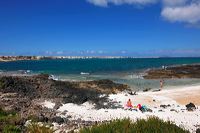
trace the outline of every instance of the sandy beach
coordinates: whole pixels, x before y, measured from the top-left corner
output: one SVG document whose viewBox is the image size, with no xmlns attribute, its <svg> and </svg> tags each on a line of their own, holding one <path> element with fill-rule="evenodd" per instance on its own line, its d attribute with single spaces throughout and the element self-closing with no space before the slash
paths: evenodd
<svg viewBox="0 0 200 133">
<path fill-rule="evenodd" d="M 154 116 L 158 117 L 164 120 L 169 120 L 173 122 L 177 125 L 185 128 L 192 133 L 196 132 L 196 129 L 200 127 L 200 99 L 198 98 L 200 95 L 200 85 L 185 87 L 176 88 L 168 90 L 163 89 L 162 91 L 156 92 L 140 92 L 136 95 L 131 95 L 125 92 L 123 92 L 116 94 L 109 94 L 109 101 L 117 108 L 101 109 L 95 109 L 93 103 L 87 102 L 83 104 L 79 105 L 71 103 L 63 104 L 58 110 L 57 116 L 58 115 L 62 117 L 67 117 L 70 115 L 72 120 L 79 119 L 87 121 L 103 121 L 116 119 L 129 118 L 134 121 L 141 118 L 145 119 L 149 117 Z M 146 112 L 142 113 L 140 110 L 136 109 L 132 110 L 126 109 L 125 104 L 129 98 L 133 101 L 133 106 L 137 106 L 137 104 L 141 104 L 146 106 L 152 110 L 152 112 Z M 191 102 L 194 103 L 197 109 L 193 111 L 187 111 L 185 105 Z M 48 108 L 53 108 L 54 104 L 49 101 L 45 101 L 42 105 Z M 165 108 L 161 107 L 160 105 L 169 105 Z M 107 102 L 103 104 L 108 104 Z"/>
<path fill-rule="evenodd" d="M 186 129 L 193 133 L 200 128 L 200 103 L 199 99 L 200 93 L 200 85 L 196 84 L 184 86 L 165 86 L 161 91 L 155 90 L 158 88 L 153 88 L 149 91 L 143 92 L 131 93 L 132 89 L 130 89 L 128 85 L 116 83 L 110 80 L 78 81 L 74 82 L 64 81 L 58 81 L 49 79 L 49 75 L 45 74 L 40 75 L 26 76 L 1 76 L 1 83 L 2 87 L 1 92 L 1 98 L 0 103 L 4 110 L 17 110 L 20 115 L 22 120 L 28 121 L 31 120 L 28 116 L 34 115 L 38 120 L 38 122 L 49 122 L 53 124 L 53 128 L 58 129 L 57 132 L 77 131 L 82 127 L 87 127 L 95 124 L 112 120 L 128 118 L 133 121 L 140 119 L 146 119 L 150 117 L 157 117 L 165 121 L 170 121 L 174 123 L 178 126 Z M 132 102 L 133 107 L 130 110 L 126 105 L 129 98 Z M 143 112 L 137 108 L 138 103 L 147 108 Z M 185 106 L 189 104 L 189 107 Z"/>
</svg>

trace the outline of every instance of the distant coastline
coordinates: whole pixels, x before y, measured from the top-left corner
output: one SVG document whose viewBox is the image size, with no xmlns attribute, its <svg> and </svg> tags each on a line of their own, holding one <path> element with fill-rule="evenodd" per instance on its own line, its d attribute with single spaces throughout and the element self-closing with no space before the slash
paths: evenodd
<svg viewBox="0 0 200 133">
<path fill-rule="evenodd" d="M 200 58 L 198 57 L 161 57 L 157 56 L 143 57 L 126 56 L 0 56 L 0 62 L 7 62 L 14 61 L 29 60 L 38 60 L 53 59 L 114 59 L 129 58 L 139 58 L 137 59 L 142 58 Z"/>
<path fill-rule="evenodd" d="M 52 59 L 116 59 L 120 58 L 118 59 L 123 58 L 142 58 L 140 57 L 136 57 L 120 56 L 0 56 L 0 62 L 18 61 L 23 60 L 37 60 Z M 158 57 L 147 57 L 150 58 L 160 58 Z M 144 58 L 148 58 L 146 57 L 141 57 Z"/>
</svg>

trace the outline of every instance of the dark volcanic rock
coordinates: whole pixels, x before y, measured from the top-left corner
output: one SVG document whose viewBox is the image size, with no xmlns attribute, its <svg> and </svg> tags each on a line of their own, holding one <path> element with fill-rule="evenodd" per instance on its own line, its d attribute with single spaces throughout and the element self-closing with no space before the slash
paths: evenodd
<svg viewBox="0 0 200 133">
<path fill-rule="evenodd" d="M 165 108 L 172 106 L 168 104 L 169 105 L 160 105 L 160 107 Z"/>
<path fill-rule="evenodd" d="M 48 118 L 46 117 L 42 114 L 41 113 L 38 117 L 38 121 L 41 122 L 48 122 Z"/>
<path fill-rule="evenodd" d="M 91 101 L 96 103 L 99 104 L 100 102 L 98 101 L 102 100 L 102 102 L 106 100 L 106 97 L 99 98 L 99 95 L 103 94 L 107 94 L 120 92 L 126 89 L 128 89 L 128 86 L 126 85 L 114 83 L 113 81 L 108 80 L 90 81 L 72 82 L 56 81 L 49 79 L 48 80 L 48 75 L 42 74 L 44 75 L 31 76 L 11 77 L 13 76 L 7 77 L 0 77 L 0 83 L 1 87 L 0 92 L 5 93 L 15 93 L 21 97 L 26 97 L 30 99 L 43 98 L 53 99 L 58 98 L 62 99 L 62 102 L 67 103 L 71 102 L 79 104 L 81 104 L 87 101 Z"/>
<path fill-rule="evenodd" d="M 200 129 L 199 127 L 196 131 L 196 133 L 200 133 Z"/>
<path fill-rule="evenodd" d="M 132 92 L 134 91 L 128 91 L 128 94 L 133 95 L 137 95 L 137 91 Z"/>
<path fill-rule="evenodd" d="M 59 101 L 58 103 L 56 103 L 53 109 L 55 110 L 59 109 L 62 105 L 61 101 L 60 103 Z"/>
<path fill-rule="evenodd" d="M 87 101 L 95 103 L 97 109 L 100 108 L 111 108 L 112 106 L 103 104 L 108 101 L 107 96 L 108 94 L 120 92 L 124 90 L 128 90 L 128 86 L 126 85 L 114 83 L 114 82 L 110 80 L 88 81 L 73 82 L 63 81 L 57 81 L 49 79 L 49 75 L 41 74 L 42 75 L 28 76 L 0 76 L 0 107 L 6 110 L 13 110 L 18 113 L 23 121 L 23 125 L 26 120 L 33 120 L 43 122 L 55 122 L 60 124 L 64 123 L 68 123 L 74 127 L 73 122 L 72 122 L 66 118 L 65 119 L 56 116 L 57 112 L 56 111 L 62 104 L 60 103 L 70 103 L 81 104 Z M 48 109 L 39 104 L 45 100 L 50 100 L 57 104 L 52 109 Z M 105 96 L 98 97 L 103 94 Z M 78 128 L 77 122 L 76 123 Z"/>
<path fill-rule="evenodd" d="M 190 103 L 186 105 L 186 107 L 188 111 L 192 111 L 196 109 L 195 105 L 192 103 Z"/>
<path fill-rule="evenodd" d="M 147 88 L 143 90 L 143 92 L 147 92 L 147 91 L 151 90 L 151 88 Z"/>
<path fill-rule="evenodd" d="M 147 75 L 144 76 L 145 79 L 153 79 L 170 78 L 200 78 L 200 64 L 197 64 L 193 65 L 186 65 L 171 67 L 167 67 L 167 69 L 152 69 L 147 71 Z"/>
<path fill-rule="evenodd" d="M 174 111 L 174 112 L 178 113 L 178 111 L 174 109 L 170 109 L 170 111 Z"/>
<path fill-rule="evenodd" d="M 148 107 L 147 112 L 153 112 L 153 110 L 149 108 Z"/>
<path fill-rule="evenodd" d="M 56 122 L 56 123 L 60 124 L 64 123 L 64 119 L 58 116 L 57 116 L 53 118 L 52 117 L 52 122 Z"/>
<path fill-rule="evenodd" d="M 14 110 L 20 113 L 23 118 L 28 119 L 29 116 L 36 116 L 39 121 L 48 121 L 47 118 L 50 119 L 54 116 L 56 116 L 55 110 L 57 110 L 62 104 L 60 103 L 70 103 L 81 104 L 88 101 L 95 103 L 97 109 L 100 108 L 109 108 L 109 105 L 102 104 L 107 101 L 107 95 L 100 97 L 99 96 L 103 94 L 107 94 L 114 93 L 128 89 L 127 85 L 118 84 L 113 82 L 109 80 L 89 81 L 73 82 L 55 81 L 48 78 L 49 76 L 45 74 L 41 75 L 31 76 L 0 76 L 0 107 L 9 110 Z M 37 101 L 47 100 L 49 99 L 54 100 L 55 104 L 54 111 L 45 109 L 40 105 L 36 105 Z"/>
</svg>

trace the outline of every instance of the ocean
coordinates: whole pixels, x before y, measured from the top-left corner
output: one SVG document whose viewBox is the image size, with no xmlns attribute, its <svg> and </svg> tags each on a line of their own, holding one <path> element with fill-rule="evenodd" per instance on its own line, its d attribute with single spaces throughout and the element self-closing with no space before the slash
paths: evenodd
<svg viewBox="0 0 200 133">
<path fill-rule="evenodd" d="M 16 72 L 20 70 L 24 70 L 25 71 L 29 70 L 31 75 L 32 74 L 45 73 L 54 75 L 56 77 L 61 80 L 88 80 L 105 79 L 109 79 L 119 83 L 129 84 L 128 85 L 135 90 L 149 88 L 159 88 L 159 80 L 150 80 L 142 79 L 141 76 L 147 69 L 157 68 L 161 68 L 163 66 L 170 66 L 187 64 L 191 64 L 200 63 L 200 58 L 116 58 L 112 59 L 98 58 L 93 58 L 91 59 L 54 59 L 40 60 L 22 61 L 4 62 L 0 62 L 0 71 L 11 71 Z M 200 83 L 199 79 L 170 79 L 165 81 L 165 87 L 176 86 L 182 85 L 182 86 Z"/>
</svg>

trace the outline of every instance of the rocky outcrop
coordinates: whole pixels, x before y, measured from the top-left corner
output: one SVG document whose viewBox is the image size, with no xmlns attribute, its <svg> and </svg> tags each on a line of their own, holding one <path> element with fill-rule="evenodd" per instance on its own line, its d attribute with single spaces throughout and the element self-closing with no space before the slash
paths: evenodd
<svg viewBox="0 0 200 133">
<path fill-rule="evenodd" d="M 200 133 L 200 129 L 199 127 L 196 131 L 196 133 Z"/>
<path fill-rule="evenodd" d="M 57 81 L 49 79 L 49 75 L 43 74 L 42 75 L 28 76 L 0 76 L 0 108 L 3 108 L 5 110 L 13 110 L 19 114 L 20 118 L 23 123 L 22 126 L 27 120 L 31 120 L 41 122 L 55 122 L 59 124 L 66 123 L 64 124 L 68 125 L 67 129 L 74 129 L 74 127 L 78 128 L 82 122 L 82 125 L 88 124 L 88 122 L 69 121 L 68 118 L 62 118 L 57 116 L 57 109 L 64 103 L 70 103 L 81 104 L 87 101 L 95 103 L 96 108 L 107 108 L 112 106 L 103 104 L 107 101 L 107 94 L 116 93 L 128 89 L 128 86 L 126 85 L 114 83 L 114 82 L 109 80 L 87 81 L 74 82 L 62 81 Z M 53 109 L 49 109 L 44 107 L 40 104 L 46 100 L 51 100 L 56 104 Z M 89 123 L 90 125 L 95 123 Z"/>
<path fill-rule="evenodd" d="M 172 67 L 168 67 L 165 69 L 152 69 L 147 71 L 145 76 L 142 76 L 146 79 L 153 79 L 170 78 L 200 78 L 200 65 L 198 64 L 194 65 L 185 65 Z"/>
<path fill-rule="evenodd" d="M 70 103 L 81 104 L 87 101 L 95 102 L 98 107 L 103 106 L 103 102 L 107 100 L 107 99 L 106 95 L 103 97 L 98 97 L 103 94 L 107 94 L 108 94 L 120 92 L 124 90 L 128 89 L 128 86 L 126 85 L 114 83 L 113 81 L 107 80 L 89 81 L 73 82 L 55 81 L 51 79 L 47 78 L 50 76 L 42 74 L 44 75 L 28 76 L 22 76 L 18 77 L 12 76 L 6 76 L 0 77 L 0 93 L 2 93 L 5 97 L 5 94 L 15 94 L 12 99 L 16 99 L 14 101 L 10 100 L 11 101 L 5 101 L 6 99 L 1 100 L 0 102 L 5 105 L 7 103 L 11 102 L 15 103 L 15 102 L 25 105 L 23 106 L 27 106 L 29 105 L 31 100 L 38 99 L 51 99 L 55 100 L 56 103 Z M 16 107 L 17 108 L 22 107 L 20 106 Z M 19 110 L 21 109 L 16 109 Z"/>
<path fill-rule="evenodd" d="M 192 103 L 190 103 L 186 105 L 187 110 L 190 111 L 194 111 L 196 108 L 194 104 Z"/>
</svg>

